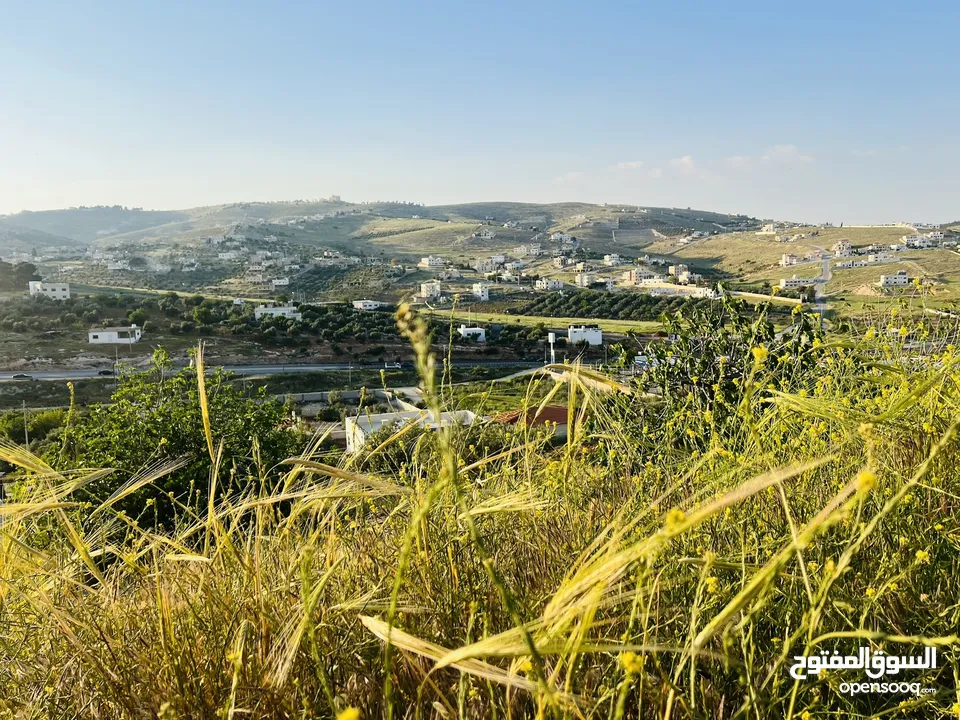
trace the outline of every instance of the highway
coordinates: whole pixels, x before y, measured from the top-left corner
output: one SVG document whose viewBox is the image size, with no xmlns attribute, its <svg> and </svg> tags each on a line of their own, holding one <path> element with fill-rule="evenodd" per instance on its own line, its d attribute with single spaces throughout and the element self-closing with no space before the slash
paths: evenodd
<svg viewBox="0 0 960 720">
<path fill-rule="evenodd" d="M 260 365 L 241 365 L 207 366 L 208 373 L 219 367 L 240 376 L 292 374 L 326 371 L 395 370 L 399 368 L 377 364 L 262 364 Z M 112 376 L 100 376 L 100 369 L 92 369 L 39 371 L 27 370 L 0 372 L 0 382 L 25 381 L 27 378 L 15 378 L 16 375 L 25 375 L 34 380 L 70 380 L 93 379 Z M 542 362 L 518 361 L 491 361 L 453 362 L 456 367 L 535 367 L 542 366 Z"/>
</svg>

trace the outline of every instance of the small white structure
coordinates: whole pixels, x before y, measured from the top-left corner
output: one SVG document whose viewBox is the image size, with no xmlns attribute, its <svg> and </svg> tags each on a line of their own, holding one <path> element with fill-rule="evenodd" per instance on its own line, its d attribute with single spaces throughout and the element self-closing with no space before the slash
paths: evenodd
<svg viewBox="0 0 960 720">
<path fill-rule="evenodd" d="M 428 269 L 438 269 L 444 267 L 446 263 L 444 258 L 432 256 L 422 257 L 417 267 Z"/>
<path fill-rule="evenodd" d="M 259 320 L 264 317 L 284 317 L 298 321 L 302 320 L 302 314 L 298 312 L 296 306 L 281 306 L 277 307 L 267 306 L 258 306 L 254 311 L 255 319 Z"/>
<path fill-rule="evenodd" d="M 387 305 L 387 303 L 373 300 L 356 300 L 352 302 L 353 308 L 362 311 L 369 311 L 378 309 Z"/>
<path fill-rule="evenodd" d="M 482 240 L 491 240 L 495 238 L 496 234 L 493 230 L 489 229 L 483 229 L 476 233 L 477 237 Z"/>
<path fill-rule="evenodd" d="M 51 283 L 39 281 L 29 281 L 28 286 L 30 297 L 43 296 L 56 300 L 68 300 L 71 298 L 70 287 L 68 283 Z"/>
<path fill-rule="evenodd" d="M 602 330 L 597 326 L 577 325 L 579 326 L 572 325 L 568 327 L 568 343 L 575 344 L 579 342 L 584 341 L 591 345 L 602 345 Z"/>
<path fill-rule="evenodd" d="M 781 257 L 779 264 L 782 267 L 786 267 L 798 264 L 798 257 L 793 254 L 784 253 Z"/>
<path fill-rule="evenodd" d="M 489 301 L 489 286 L 483 283 L 474 283 L 472 286 L 472 294 L 480 301 Z"/>
<path fill-rule="evenodd" d="M 779 287 L 782 289 L 794 289 L 808 286 L 814 284 L 814 279 L 800 278 L 796 275 L 791 278 L 782 278 L 779 283 Z"/>
<path fill-rule="evenodd" d="M 289 278 L 283 277 L 285 278 L 279 278 L 272 280 L 273 287 L 278 287 L 289 286 L 290 283 Z"/>
<path fill-rule="evenodd" d="M 883 288 L 904 287 L 908 286 L 910 283 L 910 279 L 907 275 L 907 271 L 902 269 L 891 275 L 881 275 L 879 281 L 879 286 Z"/>
<path fill-rule="evenodd" d="M 434 298 L 439 298 L 442 294 L 442 287 L 440 282 L 436 280 L 430 280 L 420 284 L 420 297 L 425 299 Z"/>
<path fill-rule="evenodd" d="M 245 305 L 245 300 L 239 298 L 235 298 L 232 302 L 233 306 L 241 306 Z"/>
<path fill-rule="evenodd" d="M 472 340 L 478 343 L 486 343 L 486 329 L 479 327 L 468 327 L 462 324 L 459 328 L 458 332 L 463 338 Z"/>
<path fill-rule="evenodd" d="M 612 267 L 618 266 L 623 262 L 619 254 L 606 254 L 603 261 L 605 266 Z"/>
<path fill-rule="evenodd" d="M 125 344 L 129 345 L 138 342 L 142 336 L 142 330 L 136 325 L 132 325 L 128 327 L 116 327 L 94 328 L 88 332 L 88 344 Z"/>
<path fill-rule="evenodd" d="M 468 410 L 463 410 L 439 413 L 439 418 L 431 412 L 424 410 L 364 415 L 356 417 L 347 417 L 345 421 L 346 449 L 348 453 L 355 453 L 361 449 L 370 435 L 386 427 L 393 428 L 413 424 L 428 430 L 433 430 L 453 426 L 471 426 L 476 420 L 476 415 Z"/>
<path fill-rule="evenodd" d="M 563 288 L 564 284 L 561 279 L 551 278 L 541 278 L 536 281 L 535 286 L 537 290 L 559 290 Z"/>
</svg>

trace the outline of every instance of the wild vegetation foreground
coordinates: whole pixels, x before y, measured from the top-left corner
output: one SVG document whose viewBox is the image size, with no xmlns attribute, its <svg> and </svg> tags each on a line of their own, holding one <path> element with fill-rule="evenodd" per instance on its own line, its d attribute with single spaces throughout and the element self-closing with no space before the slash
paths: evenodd
<svg viewBox="0 0 960 720">
<path fill-rule="evenodd" d="M 612 393 L 610 379 L 573 367 L 568 384 L 531 380 L 530 403 L 548 405 L 564 393 L 570 434 L 559 442 L 545 429 L 486 425 L 440 431 L 388 430 L 352 457 L 328 449 L 322 434 L 288 451 L 278 415 L 267 428 L 224 416 L 231 406 L 195 372 L 193 390 L 171 381 L 180 404 L 153 395 L 155 434 L 128 433 L 139 448 L 117 450 L 138 399 L 129 392 L 112 417 L 114 440 L 99 456 L 91 423 L 70 417 L 58 439 L 38 455 L 6 442 L 0 453 L 20 479 L 0 515 L 0 717 L 190 718 L 437 717 L 678 718 L 945 717 L 959 713 L 957 635 L 960 612 L 958 501 L 960 359 L 954 347 L 922 326 L 887 332 L 823 337 L 814 320 L 797 311 L 790 329 L 778 337 L 766 319 L 746 319 L 730 304 L 700 309 L 673 328 L 675 339 L 650 348 L 651 368 L 638 382 Z M 854 670 L 828 671 L 797 681 L 789 672 L 795 656 L 826 651 L 855 656 L 860 645 L 898 655 L 922 655 L 925 645 L 937 648 L 937 668 L 900 672 L 924 692 L 849 694 L 841 685 L 865 680 Z M 426 324 L 402 308 L 397 323 L 413 345 L 429 408 L 460 406 L 482 411 L 485 399 L 450 392 L 430 352 Z M 924 354 L 903 347 L 908 333 L 926 342 Z"/>
</svg>

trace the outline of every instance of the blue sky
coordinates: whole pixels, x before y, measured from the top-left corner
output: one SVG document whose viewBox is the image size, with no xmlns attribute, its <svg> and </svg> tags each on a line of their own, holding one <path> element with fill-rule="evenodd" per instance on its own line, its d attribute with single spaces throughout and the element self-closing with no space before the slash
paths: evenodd
<svg viewBox="0 0 960 720">
<path fill-rule="evenodd" d="M 241 200 L 312 198 L 336 193 L 351 201 L 401 199 L 431 204 L 488 200 L 616 202 L 701 208 L 789 219 L 847 223 L 960 219 L 959 54 L 960 3 L 888 2 L 482 2 L 219 2 L 88 3 L 0 1 L 0 213 L 96 203 L 168 209 Z"/>
</svg>

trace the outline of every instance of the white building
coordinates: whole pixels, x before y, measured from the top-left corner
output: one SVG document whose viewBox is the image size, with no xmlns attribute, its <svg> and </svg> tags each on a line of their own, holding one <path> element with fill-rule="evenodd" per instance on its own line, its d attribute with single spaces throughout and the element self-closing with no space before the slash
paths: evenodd
<svg viewBox="0 0 960 720">
<path fill-rule="evenodd" d="M 560 242 L 569 242 L 573 240 L 573 236 L 569 234 L 561 232 L 553 232 L 550 237 L 551 241 Z"/>
<path fill-rule="evenodd" d="M 277 307 L 265 306 L 258 306 L 254 311 L 255 319 L 259 320 L 264 317 L 286 317 L 298 321 L 302 320 L 302 314 L 298 312 L 296 306 L 281 306 Z"/>
<path fill-rule="evenodd" d="M 910 279 L 907 275 L 907 271 L 902 269 L 891 275 L 881 275 L 878 283 L 882 288 L 905 287 L 910 284 Z"/>
<path fill-rule="evenodd" d="M 852 248 L 851 243 L 847 240 L 840 240 L 831 247 L 835 257 L 846 257 L 852 254 Z"/>
<path fill-rule="evenodd" d="M 608 254 L 604 256 L 604 265 L 610 267 L 614 267 L 620 265 L 622 261 L 621 257 L 617 254 Z"/>
<path fill-rule="evenodd" d="M 107 270 L 116 271 L 130 270 L 129 262 L 121 260 L 117 261 L 108 262 L 107 266 Z"/>
<path fill-rule="evenodd" d="M 868 255 L 868 263 L 874 263 L 892 260 L 895 259 L 891 253 L 884 251 L 881 251 Z"/>
<path fill-rule="evenodd" d="M 597 326 L 592 326 L 582 325 L 576 326 L 572 325 L 568 327 L 568 341 L 571 345 L 585 340 L 589 345 L 602 345 L 602 330 Z"/>
<path fill-rule="evenodd" d="M 478 343 L 486 343 L 486 329 L 479 327 L 468 327 L 465 325 L 461 325 L 458 331 L 461 336 L 466 339 L 470 339 Z"/>
<path fill-rule="evenodd" d="M 475 414 L 467 410 L 443 412 L 437 417 L 433 412 L 422 410 L 363 415 L 345 418 L 346 449 L 349 454 L 361 450 L 370 435 L 384 428 L 399 428 L 410 423 L 431 431 L 446 427 L 472 425 L 476 420 Z"/>
<path fill-rule="evenodd" d="M 688 266 L 684 264 L 677 264 L 675 265 L 670 265 L 668 268 L 668 275 L 674 276 L 676 277 L 688 271 Z"/>
<path fill-rule="evenodd" d="M 489 300 L 489 287 L 483 283 L 474 283 L 472 286 L 472 293 L 478 300 L 483 301 Z"/>
<path fill-rule="evenodd" d="M 30 281 L 28 285 L 30 297 L 45 296 L 55 300 L 68 300 L 71 298 L 70 287 L 68 283 L 53 283 L 38 281 Z"/>
<path fill-rule="evenodd" d="M 496 233 L 492 230 L 485 228 L 476 233 L 477 237 L 482 240 L 491 240 L 496 237 Z"/>
<path fill-rule="evenodd" d="M 656 277 L 656 274 L 647 268 L 638 267 L 627 271 L 622 274 L 622 281 L 627 284 L 636 285 L 640 284 L 640 281 L 646 278 Z"/>
<path fill-rule="evenodd" d="M 432 256 L 422 257 L 417 267 L 429 269 L 436 269 L 443 268 L 446 264 L 443 258 Z"/>
<path fill-rule="evenodd" d="M 532 256 L 536 257 L 542 255 L 542 248 L 540 244 L 536 243 L 537 244 L 524 244 L 513 249 L 514 254 L 522 257 L 525 256 Z"/>
<path fill-rule="evenodd" d="M 573 262 L 571 258 L 564 256 L 554 256 L 552 262 L 554 267 L 561 269 L 565 267 Z"/>
<path fill-rule="evenodd" d="M 273 287 L 280 287 L 289 286 L 290 282 L 288 277 L 273 279 L 272 282 Z"/>
<path fill-rule="evenodd" d="M 364 311 L 369 311 L 378 309 L 387 305 L 387 303 L 373 300 L 356 300 L 352 302 L 353 309 Z"/>
<path fill-rule="evenodd" d="M 439 298 L 442 294 L 442 287 L 440 282 L 436 280 L 430 280 L 420 284 L 420 297 L 425 299 L 434 298 Z"/>
<path fill-rule="evenodd" d="M 503 265 L 506 261 L 506 256 L 503 254 L 496 254 L 492 256 L 491 255 L 490 260 L 496 265 Z"/>
<path fill-rule="evenodd" d="M 492 259 L 478 259 L 473 264 L 474 269 L 478 272 L 483 273 L 491 273 L 497 270 L 500 264 L 494 263 Z"/>
<path fill-rule="evenodd" d="M 798 257 L 793 254 L 784 253 L 786 254 L 782 254 L 779 264 L 782 267 L 786 267 L 798 264 Z"/>
<path fill-rule="evenodd" d="M 439 279 L 445 281 L 453 280 L 462 278 L 462 274 L 458 269 L 454 268 L 445 268 L 440 271 L 439 275 Z"/>
<path fill-rule="evenodd" d="M 931 232 L 926 234 L 925 237 L 926 237 L 933 241 L 943 241 L 944 237 L 944 233 L 940 231 Z"/>
<path fill-rule="evenodd" d="M 88 344 L 133 344 L 137 342 L 141 339 L 142 335 L 141 329 L 136 325 L 132 325 L 128 327 L 116 327 L 94 328 L 88 332 Z"/>
<path fill-rule="evenodd" d="M 584 288 L 588 287 L 596 281 L 593 275 L 589 273 L 578 273 L 575 277 L 575 285 L 578 287 Z"/>
<path fill-rule="evenodd" d="M 535 286 L 537 290 L 559 290 L 563 288 L 564 284 L 561 279 L 551 278 L 541 278 L 536 281 Z"/>
<path fill-rule="evenodd" d="M 803 278 L 798 278 L 797 275 L 793 275 L 793 277 L 788 279 L 783 277 L 778 284 L 781 289 L 794 289 L 808 286 L 814 283 L 813 279 Z"/>
<path fill-rule="evenodd" d="M 218 253 L 218 259 L 230 261 L 231 260 L 236 260 L 238 257 L 238 253 L 234 251 L 227 251 Z"/>
</svg>

